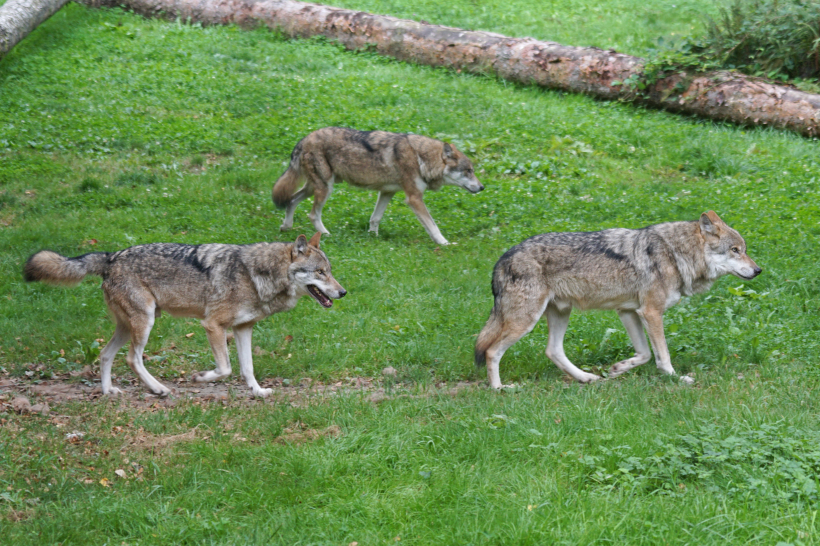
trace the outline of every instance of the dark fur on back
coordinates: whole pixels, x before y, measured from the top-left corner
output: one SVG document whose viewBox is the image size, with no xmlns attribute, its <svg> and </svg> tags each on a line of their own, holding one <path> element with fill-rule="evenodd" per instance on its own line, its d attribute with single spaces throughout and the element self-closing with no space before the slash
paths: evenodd
<svg viewBox="0 0 820 546">
<path fill-rule="evenodd" d="M 492 289 L 495 297 L 501 297 L 506 288 L 522 279 L 530 279 L 534 262 L 547 275 L 554 277 L 570 271 L 581 274 L 581 278 L 601 280 L 614 276 L 648 282 L 658 272 L 659 262 L 677 267 L 676 252 L 672 241 L 664 235 L 671 231 L 695 232 L 697 222 L 676 222 L 664 224 L 659 224 L 635 230 L 617 228 L 593 232 L 579 232 L 547 233 L 534 236 L 511 248 L 499 259 L 494 268 Z M 692 277 L 683 272 L 688 285 L 704 280 L 703 274 Z"/>
</svg>

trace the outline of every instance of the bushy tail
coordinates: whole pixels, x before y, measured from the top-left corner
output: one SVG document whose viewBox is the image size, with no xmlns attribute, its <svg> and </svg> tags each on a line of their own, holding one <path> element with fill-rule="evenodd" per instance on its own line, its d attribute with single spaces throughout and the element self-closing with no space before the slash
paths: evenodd
<svg viewBox="0 0 820 546">
<path fill-rule="evenodd" d="M 487 322 L 481 331 L 477 339 L 475 349 L 475 362 L 476 366 L 484 366 L 486 363 L 486 352 L 497 340 L 501 333 L 501 329 L 502 323 L 499 312 L 497 312 L 497 306 L 494 306 Z"/>
<path fill-rule="evenodd" d="M 296 191 L 301 177 L 300 178 L 298 159 L 292 160 L 288 168 L 280 177 L 275 184 L 272 191 L 272 199 L 275 205 L 279 208 L 285 208 L 290 202 L 293 195 Z"/>
<path fill-rule="evenodd" d="M 24 279 L 28 282 L 38 281 L 58 285 L 77 285 L 86 275 L 94 275 L 103 276 L 109 267 L 109 253 L 104 252 L 92 253 L 70 258 L 48 250 L 43 250 L 32 255 L 25 264 L 23 271 Z"/>
</svg>

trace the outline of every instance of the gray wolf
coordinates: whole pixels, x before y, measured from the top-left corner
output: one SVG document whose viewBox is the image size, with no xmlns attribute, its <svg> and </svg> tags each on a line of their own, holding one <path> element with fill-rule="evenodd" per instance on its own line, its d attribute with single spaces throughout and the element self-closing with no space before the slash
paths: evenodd
<svg viewBox="0 0 820 546">
<path fill-rule="evenodd" d="M 262 389 L 254 378 L 251 343 L 253 325 L 271 314 L 291 310 L 302 296 L 309 295 L 325 308 L 332 307 L 332 300 L 344 297 L 347 291 L 332 277 L 329 259 L 319 248 L 320 234 L 316 233 L 309 241 L 301 234 L 294 243 L 259 243 L 246 245 L 206 244 L 196 246 L 170 243 L 158 243 L 135 246 L 113 253 L 97 252 L 69 258 L 48 250 L 38 252 L 29 258 L 24 267 L 25 281 L 41 281 L 51 284 L 75 285 L 88 275 L 101 276 L 105 301 L 116 323 L 115 333 L 100 354 L 102 393 L 114 395 L 122 392 L 111 384 L 111 368 L 115 354 L 130 340 L 131 344 L 127 358 L 128 364 L 152 393 L 165 397 L 171 392 L 148 372 L 143 363 L 143 352 L 155 320 L 163 310 L 174 316 L 199 318 L 206 333 L 217 364 L 215 370 L 195 373 L 191 379 L 198 381 L 215 381 L 231 374 L 225 330 L 231 328 L 235 336 L 240 372 L 255 397 L 267 397 L 272 389 Z"/>
<path fill-rule="evenodd" d="M 747 280 L 755 277 L 762 271 L 746 253 L 746 243 L 739 233 L 721 220 L 715 212 L 707 211 L 696 221 L 663 223 L 639 229 L 610 229 L 589 233 L 547 233 L 529 238 L 506 252 L 495 265 L 492 281 L 494 307 L 476 342 L 475 359 L 477 366 L 486 363 L 491 388 L 500 388 L 499 363 L 505 351 L 534 328 L 540 318 L 546 317 L 549 330 L 546 356 L 573 379 L 584 383 L 601 379 L 598 375 L 584 372 L 571 363 L 564 352 L 563 341 L 572 309 L 613 309 L 617 311 L 635 349 L 635 356 L 612 365 L 608 377 L 614 377 L 648 361 L 651 355 L 644 332 L 648 333 L 658 369 L 667 374 L 675 374 L 664 335 L 663 312 L 678 303 L 679 298 L 708 290 L 716 279 L 728 273 Z M 690 377 L 681 377 L 686 382 L 692 382 Z"/>
<path fill-rule="evenodd" d="M 276 182 L 272 191 L 273 203 L 280 208 L 286 208 L 285 218 L 280 230 L 291 230 L 295 210 L 299 203 L 312 194 L 313 206 L 309 216 L 316 230 L 324 234 L 329 233 L 322 222 L 322 208 L 332 191 L 335 181 L 345 181 L 357 188 L 379 191 L 379 196 L 370 219 L 370 231 L 377 234 L 379 224 L 390 201 L 398 191 L 404 192 L 409 205 L 431 238 L 438 244 L 448 244 L 432 218 L 422 199 L 424 191 L 428 189 L 435 191 L 446 185 L 460 186 L 473 193 L 481 192 L 485 187 L 476 179 L 471 161 L 452 145 L 425 136 L 377 131 L 359 131 L 347 128 L 329 127 L 314 131 L 299 141 L 292 152 L 289 166 Z M 302 179 L 306 183 L 300 190 L 296 191 Z"/>
</svg>

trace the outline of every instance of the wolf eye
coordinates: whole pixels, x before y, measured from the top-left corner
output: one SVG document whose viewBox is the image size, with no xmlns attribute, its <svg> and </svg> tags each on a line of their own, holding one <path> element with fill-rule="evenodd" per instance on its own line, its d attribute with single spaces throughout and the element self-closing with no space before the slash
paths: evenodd
<svg viewBox="0 0 820 546">
<path fill-rule="evenodd" d="M 731 251 L 737 254 L 741 253 L 740 252 L 740 249 L 737 247 L 733 247 L 732 246 Z"/>
</svg>

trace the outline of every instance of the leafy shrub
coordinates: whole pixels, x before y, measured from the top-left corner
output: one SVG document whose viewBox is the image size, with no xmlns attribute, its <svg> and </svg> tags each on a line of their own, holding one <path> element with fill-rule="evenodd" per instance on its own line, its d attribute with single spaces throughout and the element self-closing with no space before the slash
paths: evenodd
<svg viewBox="0 0 820 546">
<path fill-rule="evenodd" d="M 686 74 L 724 69 L 735 69 L 747 74 L 783 80 L 794 79 L 807 90 L 813 91 L 813 84 L 802 80 L 820 77 L 820 3 L 813 0 L 735 0 L 729 7 L 721 7 L 717 17 L 707 17 L 705 23 L 706 33 L 703 37 L 669 41 L 659 38 L 655 49 L 650 49 L 643 70 L 614 85 L 622 85 L 639 96 L 658 81 L 675 73 Z M 666 92 L 670 96 L 680 94 L 687 88 L 691 75 Z"/>
<path fill-rule="evenodd" d="M 598 454 L 585 454 L 577 460 L 582 470 L 582 480 L 588 484 L 610 488 L 638 489 L 657 494 L 679 495 L 689 487 L 701 487 L 716 493 L 744 497 L 753 496 L 766 498 L 774 502 L 808 502 L 815 505 L 819 502 L 817 477 L 820 470 L 820 451 L 817 434 L 790 427 L 763 425 L 756 429 L 727 432 L 713 425 L 708 425 L 692 433 L 671 437 L 661 436 L 656 439 L 655 453 L 644 457 L 632 455 L 630 446 L 598 447 Z"/>
<path fill-rule="evenodd" d="M 806 78 L 820 76 L 820 3 L 812 0 L 736 0 L 731 6 L 721 8 L 719 17 L 707 20 L 707 34 L 695 48 L 727 68 L 736 68 L 751 74 L 771 77 Z"/>
</svg>

